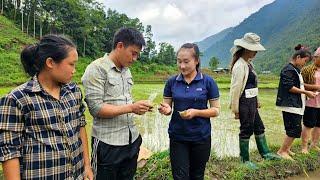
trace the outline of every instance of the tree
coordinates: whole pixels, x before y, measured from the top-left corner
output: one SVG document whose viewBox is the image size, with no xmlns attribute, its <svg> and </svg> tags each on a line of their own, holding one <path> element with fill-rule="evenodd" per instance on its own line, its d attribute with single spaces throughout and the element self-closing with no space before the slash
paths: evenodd
<svg viewBox="0 0 320 180">
<path fill-rule="evenodd" d="M 172 65 L 176 63 L 176 58 L 174 48 L 171 44 L 165 42 L 161 42 L 160 44 L 159 42 L 160 49 L 159 47 L 159 52 L 155 58 L 155 62 L 159 64 L 161 64 Z"/>
<path fill-rule="evenodd" d="M 217 68 L 219 64 L 219 59 L 213 56 L 212 58 L 211 56 L 209 63 L 209 67 L 212 71 L 216 69 L 217 69 Z"/>
<path fill-rule="evenodd" d="M 2 15 L 3 14 L 4 4 L 4 0 L 2 0 L 1 3 L 1 10 L 0 14 Z"/>
<path fill-rule="evenodd" d="M 106 24 L 105 33 L 105 48 L 107 52 L 110 52 L 113 48 L 113 37 L 115 32 L 119 29 L 123 27 L 131 27 L 137 29 L 141 32 L 145 31 L 144 30 L 144 28 L 142 24 L 138 18 L 131 19 L 125 14 L 118 13 L 118 12 L 114 10 L 108 9 L 107 12 Z"/>
<path fill-rule="evenodd" d="M 141 56 L 139 60 L 142 62 L 150 62 L 152 58 L 153 57 L 157 54 L 156 53 L 155 47 L 156 47 L 155 41 L 152 40 L 153 35 L 152 32 L 152 27 L 151 25 L 147 25 L 145 32 L 145 33 L 144 37 L 146 42 L 146 46 L 144 48 L 141 54 Z"/>
</svg>

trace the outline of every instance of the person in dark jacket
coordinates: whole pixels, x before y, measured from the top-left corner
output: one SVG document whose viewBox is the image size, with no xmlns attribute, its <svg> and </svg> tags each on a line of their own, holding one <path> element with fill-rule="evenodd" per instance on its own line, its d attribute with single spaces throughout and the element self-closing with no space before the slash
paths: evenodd
<svg viewBox="0 0 320 180">
<path fill-rule="evenodd" d="M 299 44 L 295 47 L 295 51 L 289 64 L 288 64 L 281 70 L 280 79 L 277 97 L 276 104 L 278 108 L 282 111 L 285 130 L 286 132 L 286 136 L 282 145 L 277 154 L 286 159 L 294 160 L 290 155 L 295 155 L 290 150 L 292 144 L 295 138 L 300 138 L 302 129 L 301 124 L 301 120 L 304 113 L 305 105 L 305 100 L 306 96 L 310 98 L 314 98 L 317 94 L 315 92 L 304 90 L 304 84 L 303 79 L 301 75 L 300 70 L 311 57 L 311 53 L 304 47 Z"/>
</svg>

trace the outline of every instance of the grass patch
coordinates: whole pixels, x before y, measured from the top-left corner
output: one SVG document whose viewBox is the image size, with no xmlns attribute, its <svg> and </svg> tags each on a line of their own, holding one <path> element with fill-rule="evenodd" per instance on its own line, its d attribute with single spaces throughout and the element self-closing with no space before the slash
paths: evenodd
<svg viewBox="0 0 320 180">
<path fill-rule="evenodd" d="M 257 163 L 259 167 L 259 170 L 251 170 L 241 164 L 238 157 L 230 157 L 218 158 L 216 155 L 212 154 L 211 155 L 205 171 L 205 179 L 226 179 L 239 180 L 246 179 L 250 180 L 273 179 L 283 179 L 292 176 L 296 175 L 303 174 L 309 171 L 313 171 L 320 167 L 319 160 L 320 162 L 320 156 L 318 152 L 312 150 L 309 155 L 298 154 L 294 157 L 295 161 L 293 162 L 289 160 L 281 160 L 277 161 L 263 160 L 260 156 L 256 150 L 250 154 L 252 161 Z M 136 177 L 139 179 L 173 179 L 171 173 L 171 168 L 168 151 L 158 153 L 154 154 L 148 161 L 145 167 L 138 169 Z M 300 152 L 300 147 L 296 142 L 293 147 L 293 151 Z M 270 146 L 271 150 L 274 152 L 279 149 L 279 146 Z"/>
</svg>

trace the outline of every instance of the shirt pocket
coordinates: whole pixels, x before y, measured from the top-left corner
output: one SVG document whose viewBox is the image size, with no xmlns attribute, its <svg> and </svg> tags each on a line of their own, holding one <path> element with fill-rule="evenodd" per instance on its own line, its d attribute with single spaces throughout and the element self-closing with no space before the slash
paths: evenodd
<svg viewBox="0 0 320 180">
<path fill-rule="evenodd" d="M 122 82 L 121 79 L 117 78 L 109 78 L 107 83 L 106 84 L 107 88 L 106 86 L 107 91 L 106 89 L 108 95 L 113 97 L 117 97 L 121 95 L 123 90 L 121 85 L 120 83 Z"/>
<path fill-rule="evenodd" d="M 132 77 L 128 77 L 126 83 L 127 81 L 127 93 L 130 94 L 131 94 L 131 90 L 134 83 Z"/>
</svg>

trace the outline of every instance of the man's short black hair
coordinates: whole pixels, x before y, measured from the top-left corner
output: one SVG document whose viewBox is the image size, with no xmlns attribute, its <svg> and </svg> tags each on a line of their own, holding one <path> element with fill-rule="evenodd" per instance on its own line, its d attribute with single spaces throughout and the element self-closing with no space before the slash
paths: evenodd
<svg viewBox="0 0 320 180">
<path fill-rule="evenodd" d="M 127 28 L 123 27 L 125 28 L 120 28 L 115 34 L 113 40 L 113 49 L 115 49 L 117 45 L 117 43 L 122 42 L 124 45 L 126 47 L 130 45 L 135 45 L 141 48 L 146 44 L 143 36 L 142 33 L 137 30 L 133 28 Z"/>
</svg>

